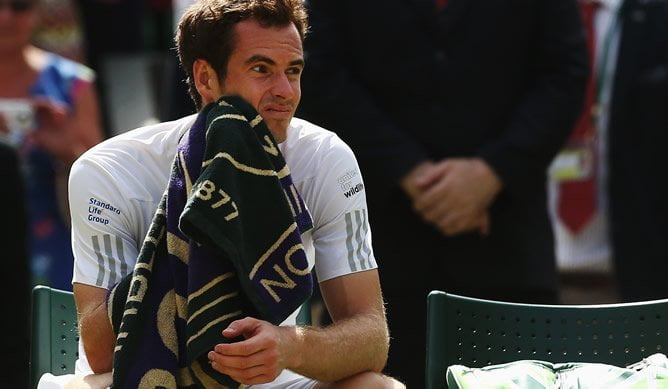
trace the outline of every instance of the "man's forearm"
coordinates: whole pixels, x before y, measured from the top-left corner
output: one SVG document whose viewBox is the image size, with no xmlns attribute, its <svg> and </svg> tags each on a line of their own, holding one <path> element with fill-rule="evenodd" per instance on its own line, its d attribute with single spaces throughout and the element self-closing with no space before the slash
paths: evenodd
<svg viewBox="0 0 668 389">
<path fill-rule="evenodd" d="M 115 343 L 115 336 L 108 317 L 105 299 L 106 295 L 106 289 L 74 283 L 74 292 L 77 303 L 80 335 L 87 358 L 92 370 L 96 373 L 102 373 L 112 371 L 113 351 Z"/>
<path fill-rule="evenodd" d="M 292 331 L 295 341 L 290 345 L 296 348 L 289 353 L 296 358 L 287 367 L 298 373 L 325 382 L 333 382 L 361 372 L 369 371 L 380 372 L 386 364 L 389 346 L 389 336 L 383 312 L 356 315 L 352 318 L 341 320 L 326 328 L 302 327 L 289 327 L 284 330 Z"/>
<path fill-rule="evenodd" d="M 80 329 L 86 355 L 93 372 L 98 373 L 108 372 L 112 370 L 113 354 L 113 350 L 115 342 L 115 335 L 112 328 L 107 314 L 106 305 L 103 303 L 86 315 L 82 315 Z"/>
<path fill-rule="evenodd" d="M 325 328 L 299 327 L 292 326 L 280 327 L 264 321 L 249 317 L 232 322 L 222 333 L 226 338 L 245 337 L 243 341 L 217 344 L 208 356 L 214 369 L 242 383 L 249 384 L 272 382 L 283 369 L 288 369 L 323 382 L 334 382 L 366 372 L 380 372 L 386 363 L 389 345 L 389 337 L 377 270 L 373 269 L 325 280 L 320 283 L 322 295 L 334 324 Z"/>
</svg>

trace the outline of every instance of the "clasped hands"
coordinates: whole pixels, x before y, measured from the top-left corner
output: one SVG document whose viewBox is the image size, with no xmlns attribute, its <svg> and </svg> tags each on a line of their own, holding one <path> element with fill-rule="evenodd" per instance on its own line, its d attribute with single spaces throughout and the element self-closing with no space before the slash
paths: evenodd
<svg viewBox="0 0 668 389">
<path fill-rule="evenodd" d="M 450 158 L 437 162 L 424 162 L 418 165 L 401 180 L 401 187 L 413 201 L 414 210 L 427 222 L 433 224 L 444 236 L 453 236 L 467 232 L 478 231 L 483 235 L 488 235 L 490 226 L 488 208 L 503 185 L 499 178 L 482 158 Z"/>
</svg>

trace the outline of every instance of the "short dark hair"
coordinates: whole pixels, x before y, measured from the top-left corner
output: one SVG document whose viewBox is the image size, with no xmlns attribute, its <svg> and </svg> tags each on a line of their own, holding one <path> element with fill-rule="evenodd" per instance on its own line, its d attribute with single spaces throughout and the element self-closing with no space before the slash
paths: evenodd
<svg viewBox="0 0 668 389">
<path fill-rule="evenodd" d="M 303 42 L 308 28 L 307 14 L 302 0 L 199 0 L 185 12 L 179 23 L 175 39 L 180 63 L 187 76 L 189 92 L 199 111 L 202 104 L 201 97 L 196 90 L 192 72 L 194 62 L 198 59 L 204 59 L 210 64 L 216 72 L 220 80 L 224 80 L 229 59 L 235 47 L 236 39 L 234 32 L 234 27 L 237 23 L 250 19 L 257 21 L 262 27 L 284 27 L 293 22 Z"/>
</svg>

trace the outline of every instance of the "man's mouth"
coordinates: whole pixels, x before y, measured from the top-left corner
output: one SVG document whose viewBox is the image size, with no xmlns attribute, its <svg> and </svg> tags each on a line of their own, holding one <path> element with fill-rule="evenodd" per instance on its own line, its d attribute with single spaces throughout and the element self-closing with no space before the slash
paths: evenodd
<svg viewBox="0 0 668 389">
<path fill-rule="evenodd" d="M 268 105 L 263 109 L 268 112 L 284 113 L 288 113 L 292 112 L 292 110 L 290 106 L 284 105 Z"/>
</svg>

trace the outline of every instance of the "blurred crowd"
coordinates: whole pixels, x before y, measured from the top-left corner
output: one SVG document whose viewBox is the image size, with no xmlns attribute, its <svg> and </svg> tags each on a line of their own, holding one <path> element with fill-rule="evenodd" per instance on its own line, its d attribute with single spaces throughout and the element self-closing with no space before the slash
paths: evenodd
<svg viewBox="0 0 668 389">
<path fill-rule="evenodd" d="M 543 1 L 435 0 L 308 0 L 311 28 L 305 47 L 307 63 L 302 82 L 303 98 L 297 115 L 337 133 L 356 152 L 364 178 L 371 226 L 392 339 L 387 373 L 422 388 L 427 291 L 435 289 L 484 298 L 537 303 L 603 303 L 668 298 L 668 246 L 668 154 L 664 149 L 668 143 L 668 0 L 547 0 Z M 0 0 L 0 156 L 6 219 L 2 226 L 3 292 L 12 297 L 9 309 L 13 321 L 6 322 L 3 350 L 13 350 L 1 378 L 16 377 L 9 387 L 26 387 L 30 289 L 37 283 L 71 291 L 72 265 L 66 187 L 69 166 L 88 148 L 108 137 L 149 122 L 174 119 L 195 112 L 173 49 L 174 22 L 191 0 Z"/>
</svg>

